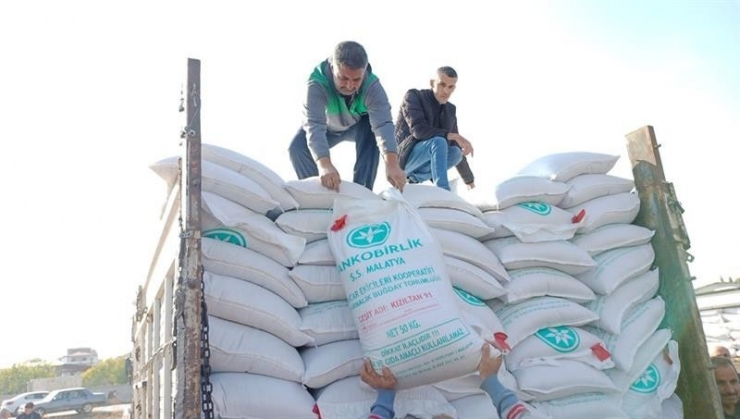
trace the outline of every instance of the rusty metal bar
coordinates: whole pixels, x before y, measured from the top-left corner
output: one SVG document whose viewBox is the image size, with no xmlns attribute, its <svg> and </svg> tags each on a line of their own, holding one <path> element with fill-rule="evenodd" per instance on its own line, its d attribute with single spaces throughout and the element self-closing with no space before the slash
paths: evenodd
<svg viewBox="0 0 740 419">
<path fill-rule="evenodd" d="M 184 256 L 181 261 L 180 273 L 183 280 L 179 286 L 182 313 L 177 333 L 177 384 L 178 388 L 175 407 L 175 418 L 200 419 L 202 410 L 201 387 L 201 288 L 202 274 L 200 236 L 201 229 L 200 220 L 201 185 L 201 136 L 200 113 L 201 105 L 200 60 L 188 58 L 188 68 L 187 85 L 185 101 L 187 124 L 184 130 L 185 150 L 182 162 L 182 199 L 181 214 L 184 219 L 183 233 L 184 247 Z"/>
<path fill-rule="evenodd" d="M 640 198 L 640 211 L 634 223 L 656 231 L 651 243 L 656 253 L 655 262 L 660 271 L 660 287 L 658 292 L 666 301 L 666 314 L 662 326 L 670 328 L 679 345 L 681 371 L 676 392 L 683 403 L 685 418 L 722 419 L 724 415 L 710 362 L 704 333 L 687 263 L 692 257 L 687 251 L 691 245 L 681 215 L 683 210 L 678 203 L 672 184 L 666 181 L 659 150 L 653 127 L 646 126 L 626 135 L 628 152 L 631 163 L 636 188 Z"/>
</svg>

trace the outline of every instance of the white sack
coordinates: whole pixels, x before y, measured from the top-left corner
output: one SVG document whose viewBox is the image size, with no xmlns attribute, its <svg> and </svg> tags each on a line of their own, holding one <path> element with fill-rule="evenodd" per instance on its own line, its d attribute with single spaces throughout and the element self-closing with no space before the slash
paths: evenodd
<svg viewBox="0 0 740 419">
<path fill-rule="evenodd" d="M 513 371 L 534 365 L 543 364 L 557 365 L 563 359 L 579 361 L 600 370 L 614 368 L 614 363 L 602 340 L 596 336 L 578 327 L 557 326 L 540 329 L 533 335 L 528 337 L 517 344 L 507 356 L 507 365 L 509 370 Z"/>
<path fill-rule="evenodd" d="M 249 418 L 272 419 L 316 419 L 313 409 L 315 403 L 314 399 L 310 394 L 301 384 L 272 377 L 245 373 L 214 373 L 210 378 L 213 387 L 211 396 L 214 406 L 214 415 L 218 418 Z"/>
<path fill-rule="evenodd" d="M 288 272 L 290 276 L 302 291 L 309 303 L 316 303 L 346 299 L 345 293 L 336 266 L 306 265 L 298 265 Z"/>
<path fill-rule="evenodd" d="M 657 329 L 663 319 L 665 312 L 665 304 L 662 298 L 658 296 L 639 305 L 632 310 L 624 318 L 619 335 L 614 335 L 598 328 L 587 326 L 586 330 L 603 339 L 614 360 L 616 368 L 626 371 L 630 370 L 634 361 L 635 355 L 640 346 L 647 341 Z"/>
<path fill-rule="evenodd" d="M 377 392 L 361 382 L 359 376 L 353 376 L 334 382 L 320 391 L 316 401 L 322 419 L 367 419 L 370 413 L 371 407 L 377 396 Z M 458 417 L 453 407 L 447 402 L 442 394 L 430 386 L 424 386 L 416 388 L 398 391 L 395 399 L 394 408 L 397 419 L 409 416 L 420 419 L 432 419 L 440 415 L 448 415 L 452 418 Z"/>
<path fill-rule="evenodd" d="M 391 190 L 387 201 L 336 200 L 334 204 L 334 222 L 328 233 L 329 242 L 336 260 L 362 344 L 364 353 L 378 371 L 383 366 L 388 366 L 397 378 L 400 390 L 466 374 L 477 368 L 483 342 L 465 322 L 461 314 L 447 274 L 441 248 L 414 208 L 395 190 Z M 457 234 L 463 238 L 474 240 L 466 236 Z"/>
<path fill-rule="evenodd" d="M 321 239 L 307 244 L 303 252 L 298 259 L 298 264 L 319 265 L 323 265 L 335 267 L 336 264 L 327 239 Z"/>
<path fill-rule="evenodd" d="M 404 187 L 403 195 L 407 202 L 411 204 L 414 208 L 433 208 L 456 209 L 462 211 L 479 218 L 482 217 L 482 212 L 476 207 L 458 195 L 450 191 L 433 185 L 415 184 L 409 184 Z"/>
<path fill-rule="evenodd" d="M 578 326 L 585 325 L 595 320 L 599 317 L 593 312 L 571 301 L 555 297 L 536 297 L 513 305 L 508 305 L 496 300 L 490 300 L 486 302 L 493 310 L 507 332 L 509 345 L 513 347 L 526 338 L 543 328 L 558 326 Z"/>
<path fill-rule="evenodd" d="M 484 241 L 496 238 L 501 238 L 514 236 L 514 234 L 503 225 L 508 222 L 509 216 L 507 212 L 496 210 L 490 210 L 483 213 L 482 218 L 485 224 L 494 229 L 494 233 L 480 241 Z"/>
<path fill-rule="evenodd" d="M 648 271 L 651 267 L 655 258 L 655 254 L 651 244 L 644 244 L 644 245 L 615 249 L 604 252 L 592 258 L 597 264 L 596 269 L 583 273 L 575 277 L 584 283 L 595 292 L 602 295 L 606 295 L 610 294 L 621 285 L 630 279 L 641 275 Z"/>
<path fill-rule="evenodd" d="M 635 246 L 650 243 L 655 231 L 633 224 L 609 224 L 598 228 L 586 234 L 578 234 L 570 241 L 588 252 L 592 257 L 609 250 L 621 247 L 626 247 Z"/>
<path fill-rule="evenodd" d="M 202 263 L 204 269 L 214 273 L 244 280 L 260 286 L 278 295 L 294 307 L 298 308 L 306 306 L 307 302 L 303 293 L 290 277 L 287 268 L 269 258 L 254 251 L 217 240 L 206 238 L 201 238 Z"/>
<path fill-rule="evenodd" d="M 296 208 L 298 204 L 288 192 L 284 188 L 284 180 L 275 172 L 263 164 L 253 159 L 232 150 L 210 144 L 203 143 L 201 147 L 202 159 L 207 160 L 235 171 L 249 178 L 262 187 L 274 200 L 278 201 L 282 210 L 285 211 Z"/>
<path fill-rule="evenodd" d="M 492 188 L 484 184 L 477 184 L 475 189 L 463 192 L 462 196 L 483 211 L 504 209 L 522 202 L 542 202 L 557 206 L 562 200 L 569 188 L 567 184 L 560 182 L 554 182 L 544 178 L 533 176 L 514 176 L 504 181 Z"/>
<path fill-rule="evenodd" d="M 300 330 L 305 333 L 313 339 L 313 345 L 320 345 L 343 340 L 358 339 L 358 333 L 351 310 L 350 310 L 346 300 L 336 301 L 310 304 L 306 307 L 300 309 L 299 313 L 302 320 Z"/>
<path fill-rule="evenodd" d="M 507 270 L 541 267 L 546 267 L 558 270 L 571 275 L 577 275 L 589 271 L 596 267 L 596 262 L 582 249 L 567 241 L 553 241 L 534 243 L 523 243 L 513 236 L 508 238 L 489 240 L 484 243 L 498 258 Z"/>
<path fill-rule="evenodd" d="M 516 379 L 520 390 L 532 395 L 539 401 L 543 401 L 565 397 L 588 392 L 617 393 L 616 387 L 605 373 L 581 362 L 570 360 L 561 360 L 555 365 L 540 364 L 522 368 L 512 372 Z"/>
<path fill-rule="evenodd" d="M 528 268 L 509 270 L 510 281 L 504 284 L 505 294 L 499 298 L 507 303 L 514 304 L 533 297 L 550 296 L 564 298 L 579 303 L 589 302 L 597 298 L 592 290 L 574 277 L 563 272 L 551 268 L 541 267 Z"/>
<path fill-rule="evenodd" d="M 359 374 L 364 362 L 361 345 L 358 339 L 333 342 L 317 347 L 308 347 L 303 349 L 300 354 L 303 360 L 305 367 L 305 373 L 303 377 L 303 384 L 310 388 L 321 388 L 341 379 Z"/>
<path fill-rule="evenodd" d="M 678 345 L 676 341 L 670 341 L 668 345 L 668 354 L 659 353 L 642 373 L 632 384 L 623 396 L 622 407 L 632 418 L 648 419 L 661 417 L 664 401 L 671 397 L 676 388 L 680 369 L 680 362 L 678 354 Z M 677 409 L 674 402 L 673 410 Z M 678 408 L 682 409 L 680 403 Z"/>
<path fill-rule="evenodd" d="M 612 155 L 589 152 L 566 152 L 562 153 L 555 153 L 540 157 L 526 165 L 518 174 L 536 176 L 546 178 L 555 181 L 566 182 L 577 176 L 585 174 L 606 174 L 613 168 L 619 158 L 619 155 Z"/>
<path fill-rule="evenodd" d="M 599 392 L 590 392 L 586 393 L 580 393 L 565 397 L 541 402 L 531 402 L 535 408 L 548 414 L 555 418 L 580 419 L 626 419 L 629 417 L 621 410 L 621 401 L 619 395 L 611 393 L 607 394 Z"/>
<path fill-rule="evenodd" d="M 492 254 L 490 250 L 480 242 L 470 237 L 454 232 L 431 228 L 430 230 L 439 244 L 444 255 L 468 262 L 480 268 L 501 282 L 509 281 L 509 277 L 504 267 L 499 261 L 495 254 Z"/>
<path fill-rule="evenodd" d="M 654 297 L 659 287 L 659 272 L 657 268 L 629 280 L 614 290 L 611 294 L 604 296 L 600 296 L 595 300 L 584 305 L 595 312 L 599 315 L 599 320 L 594 322 L 594 326 L 602 329 L 612 334 L 620 334 L 622 322 L 626 314 L 630 312 L 634 307 Z"/>
<path fill-rule="evenodd" d="M 418 213 L 427 224 L 430 227 L 456 232 L 477 239 L 488 237 L 494 235 L 494 229 L 485 224 L 482 219 L 460 210 L 444 208 L 418 208 Z"/>
<path fill-rule="evenodd" d="M 309 243 L 326 238 L 326 231 L 331 221 L 331 212 L 325 209 L 303 209 L 285 212 L 279 215 L 275 221 L 276 225 L 286 233 L 304 238 Z"/>
<path fill-rule="evenodd" d="M 203 236 L 230 242 L 255 251 L 266 256 L 287 267 L 294 266 L 304 250 L 306 242 L 305 238 L 284 233 L 275 223 L 265 216 L 258 214 L 236 203 L 214 194 L 207 192 L 202 193 L 202 207 L 204 212 L 201 218 Z"/>
<path fill-rule="evenodd" d="M 639 212 L 640 204 L 639 197 L 634 193 L 620 193 L 622 194 L 609 195 L 593 199 L 568 209 L 575 217 L 577 215 L 583 211 L 585 215 L 579 224 L 578 233 L 584 234 L 589 233 L 602 226 L 612 224 L 629 224 L 633 222 Z"/>
<path fill-rule="evenodd" d="M 300 331 L 302 320 L 297 311 L 289 304 L 277 295 L 270 291 L 252 283 L 238 279 L 219 275 L 207 271 L 203 273 L 204 289 L 204 294 L 209 314 L 268 332 L 296 347 L 312 342 L 312 338 L 306 334 Z"/>
<path fill-rule="evenodd" d="M 463 419 L 500 419 L 490 397 L 486 394 L 478 394 L 476 395 L 467 396 L 450 402 L 457 412 L 459 418 Z"/>
<path fill-rule="evenodd" d="M 502 210 L 505 216 L 501 224 L 523 242 L 540 242 L 560 240 L 569 240 L 574 236 L 580 225 L 574 221 L 573 215 L 567 211 L 546 203 L 534 202 L 523 202 Z"/>
<path fill-rule="evenodd" d="M 215 317 L 210 315 L 208 319 L 209 331 L 210 365 L 213 373 L 224 372 L 246 372 L 274 377 L 290 381 L 301 382 L 304 374 L 304 363 L 296 348 L 275 336 L 264 331 Z"/>
<path fill-rule="evenodd" d="M 323 186 L 318 176 L 308 178 L 299 180 L 290 180 L 285 182 L 284 187 L 299 204 L 299 208 L 304 209 L 331 209 L 335 199 L 339 198 L 365 200 L 380 200 L 381 198 L 368 189 L 361 185 L 349 181 L 341 180 L 338 193 Z"/>
<path fill-rule="evenodd" d="M 451 283 L 454 287 L 458 287 L 479 298 L 485 300 L 502 296 L 506 293 L 503 285 L 493 276 L 487 272 L 471 263 L 449 256 L 444 256 L 445 263 Z"/>
<path fill-rule="evenodd" d="M 634 182 L 633 180 L 605 174 L 585 174 L 574 177 L 565 183 L 570 187 L 559 205 L 562 208 L 569 208 L 583 203 L 590 200 L 603 196 L 629 192 L 634 188 Z"/>
</svg>

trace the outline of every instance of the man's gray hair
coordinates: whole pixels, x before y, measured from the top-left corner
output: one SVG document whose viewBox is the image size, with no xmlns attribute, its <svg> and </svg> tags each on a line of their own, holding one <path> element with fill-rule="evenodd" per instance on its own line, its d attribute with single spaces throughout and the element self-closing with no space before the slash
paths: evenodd
<svg viewBox="0 0 740 419">
<path fill-rule="evenodd" d="M 438 67 L 437 72 L 440 73 L 444 74 L 448 77 L 453 78 L 458 78 L 457 72 L 452 67 L 448 66 L 443 66 L 439 68 Z"/>
<path fill-rule="evenodd" d="M 712 356 L 710 359 L 713 368 L 717 368 L 726 366 L 730 366 L 736 370 L 737 370 L 732 360 L 726 357 L 722 356 Z"/>
<path fill-rule="evenodd" d="M 335 47 L 331 62 L 335 65 L 344 67 L 355 70 L 358 69 L 365 69 L 368 64 L 368 59 L 366 51 L 362 45 L 354 41 L 345 41 L 340 43 Z"/>
</svg>

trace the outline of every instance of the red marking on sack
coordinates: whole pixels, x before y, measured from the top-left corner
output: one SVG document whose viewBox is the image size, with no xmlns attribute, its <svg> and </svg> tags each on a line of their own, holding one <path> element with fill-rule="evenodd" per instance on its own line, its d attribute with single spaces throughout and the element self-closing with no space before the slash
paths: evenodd
<svg viewBox="0 0 740 419">
<path fill-rule="evenodd" d="M 611 357 L 611 355 L 607 349 L 603 347 L 600 343 L 599 343 L 592 346 L 591 349 L 595 356 L 601 361 L 603 361 Z"/>
<path fill-rule="evenodd" d="M 510 351 L 511 349 L 506 340 L 508 337 L 505 333 L 501 332 L 498 332 L 494 333 L 494 341 L 495 345 L 499 350 L 504 351 Z"/>
<path fill-rule="evenodd" d="M 586 214 L 585 209 L 581 209 L 577 215 L 573 216 L 571 220 L 573 224 L 574 223 L 578 223 L 582 221 Z"/>
<path fill-rule="evenodd" d="M 522 415 L 527 412 L 527 411 L 526 407 L 522 404 L 518 403 L 510 409 L 506 417 L 506 419 L 516 419 L 520 417 Z"/>
<path fill-rule="evenodd" d="M 335 232 L 340 230 L 344 228 L 346 224 L 347 214 L 340 216 L 340 218 L 336 219 L 331 227 L 331 231 Z"/>
<path fill-rule="evenodd" d="M 314 404 L 312 411 L 312 412 L 318 416 L 318 419 L 321 419 L 321 416 L 320 411 L 318 405 L 319 404 Z"/>
</svg>

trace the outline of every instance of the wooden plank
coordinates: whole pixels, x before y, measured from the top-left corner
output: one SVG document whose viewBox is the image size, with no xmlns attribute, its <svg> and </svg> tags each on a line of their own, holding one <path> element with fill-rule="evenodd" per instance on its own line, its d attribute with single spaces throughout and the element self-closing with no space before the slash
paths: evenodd
<svg viewBox="0 0 740 419">
<path fill-rule="evenodd" d="M 660 270 L 660 286 L 658 292 L 666 302 L 666 314 L 662 326 L 672 329 L 674 339 L 679 343 L 679 353 L 681 364 L 681 371 L 676 392 L 682 401 L 686 418 L 720 419 L 724 417 L 718 392 L 711 367 L 704 334 L 686 259 L 692 258 L 687 252 L 690 245 L 683 224 L 680 207 L 671 184 L 666 181 L 654 131 L 651 126 L 646 126 L 626 135 L 627 145 L 636 187 L 641 202 L 640 211 L 634 223 L 656 231 L 651 243 L 656 253 L 655 264 Z"/>
<path fill-rule="evenodd" d="M 200 60 L 188 59 L 188 71 L 185 103 L 186 107 L 185 150 L 182 167 L 181 211 L 185 222 L 183 234 L 184 240 L 184 254 L 181 261 L 180 274 L 184 280 L 178 286 L 182 297 L 181 316 L 178 320 L 177 341 L 177 390 L 175 418 L 200 419 L 202 410 L 201 383 L 201 289 L 202 275 L 200 239 L 201 173 L 201 137 L 200 114 L 201 107 Z"/>
</svg>

